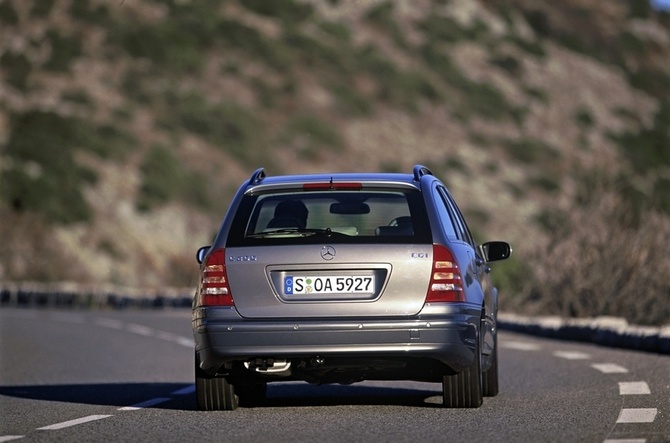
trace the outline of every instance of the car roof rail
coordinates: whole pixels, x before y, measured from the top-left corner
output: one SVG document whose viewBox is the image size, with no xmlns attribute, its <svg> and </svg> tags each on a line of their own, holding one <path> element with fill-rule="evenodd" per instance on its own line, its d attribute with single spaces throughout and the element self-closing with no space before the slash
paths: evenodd
<svg viewBox="0 0 670 443">
<path fill-rule="evenodd" d="M 250 180 L 250 184 L 255 185 L 261 183 L 266 176 L 265 170 L 262 167 L 257 169 L 252 173 Z"/>
<path fill-rule="evenodd" d="M 419 182 L 421 178 L 425 175 L 434 175 L 428 167 L 421 165 L 418 164 L 414 166 L 413 171 L 414 180 Z"/>
</svg>

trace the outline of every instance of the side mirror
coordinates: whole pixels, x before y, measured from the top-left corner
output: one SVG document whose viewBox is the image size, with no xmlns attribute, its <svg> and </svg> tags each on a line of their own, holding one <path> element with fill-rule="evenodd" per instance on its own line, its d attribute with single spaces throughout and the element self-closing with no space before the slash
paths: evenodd
<svg viewBox="0 0 670 443">
<path fill-rule="evenodd" d="M 212 246 L 205 246 L 200 248 L 199 248 L 196 254 L 196 259 L 199 264 L 202 264 L 207 254 L 211 247 Z"/>
<path fill-rule="evenodd" d="M 512 248 L 507 242 L 499 241 L 490 241 L 492 242 L 487 242 L 481 245 L 480 248 L 483 257 L 486 262 L 491 262 L 506 259 L 510 257 L 512 252 Z"/>
</svg>

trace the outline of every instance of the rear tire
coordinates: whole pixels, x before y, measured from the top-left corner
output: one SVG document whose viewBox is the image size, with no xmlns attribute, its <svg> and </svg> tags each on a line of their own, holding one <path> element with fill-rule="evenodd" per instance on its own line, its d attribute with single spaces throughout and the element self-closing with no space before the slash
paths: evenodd
<svg viewBox="0 0 670 443">
<path fill-rule="evenodd" d="M 492 364 L 488 370 L 483 373 L 483 395 L 487 397 L 492 397 L 496 396 L 499 392 L 498 371 L 498 359 L 497 336 L 495 342 L 494 349 L 492 357 Z"/>
<path fill-rule="evenodd" d="M 235 395 L 234 386 L 227 381 L 225 377 L 208 377 L 198 366 L 196 357 L 195 377 L 196 397 L 198 408 L 205 411 L 224 410 L 235 410 L 238 406 L 238 397 Z"/>
<path fill-rule="evenodd" d="M 443 376 L 443 407 L 448 408 L 478 408 L 483 404 L 482 385 L 481 356 L 479 346 L 479 339 L 478 335 L 475 341 L 474 360 L 471 366 L 460 373 L 455 375 Z"/>
</svg>

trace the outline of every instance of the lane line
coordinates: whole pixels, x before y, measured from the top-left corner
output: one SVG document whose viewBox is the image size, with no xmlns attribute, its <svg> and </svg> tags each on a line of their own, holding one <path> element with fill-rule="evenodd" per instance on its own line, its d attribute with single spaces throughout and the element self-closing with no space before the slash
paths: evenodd
<svg viewBox="0 0 670 443">
<path fill-rule="evenodd" d="M 608 439 L 603 442 L 604 443 L 646 443 L 646 439 Z"/>
<path fill-rule="evenodd" d="M 605 363 L 603 364 L 593 364 L 590 366 L 601 372 L 606 374 L 623 373 L 627 373 L 629 370 L 624 367 L 616 364 L 610 363 Z"/>
<path fill-rule="evenodd" d="M 655 419 L 658 412 L 657 408 L 633 408 L 629 409 L 622 409 L 616 422 L 617 423 L 652 423 Z"/>
<path fill-rule="evenodd" d="M 37 430 L 57 430 L 78 425 L 110 417 L 113 415 L 91 415 L 77 419 L 67 421 L 43 427 L 37 428 Z"/>
<path fill-rule="evenodd" d="M 0 443 L 8 442 L 11 441 L 23 438 L 25 438 L 25 435 L 19 435 L 21 436 L 15 435 L 6 435 L 4 436 L 0 436 Z"/>
<path fill-rule="evenodd" d="M 117 409 L 120 411 L 131 411 L 138 410 L 150 407 L 159 404 L 167 402 L 171 400 L 171 398 L 162 397 L 156 398 L 145 401 L 131 406 L 124 407 Z"/>
<path fill-rule="evenodd" d="M 519 341 L 510 341 L 508 342 L 504 342 L 500 344 L 504 348 L 519 350 L 526 351 L 536 351 L 540 349 L 539 345 L 531 343 Z"/>
<path fill-rule="evenodd" d="M 592 358 L 589 354 L 581 352 L 575 351 L 556 351 L 552 354 L 557 357 L 562 358 L 569 360 L 584 360 Z"/>
<path fill-rule="evenodd" d="M 156 338 L 168 341 L 176 341 L 178 337 L 177 335 L 169 332 L 161 331 L 157 331 L 155 335 Z"/>
<path fill-rule="evenodd" d="M 192 348 L 195 346 L 194 340 L 190 338 L 182 337 L 177 337 L 176 342 L 178 344 L 185 347 Z"/>
<path fill-rule="evenodd" d="M 126 330 L 132 333 L 138 334 L 144 336 L 150 336 L 154 335 L 154 333 L 153 329 L 148 327 L 136 324 L 130 324 L 126 326 Z"/>
<path fill-rule="evenodd" d="M 642 395 L 651 394 L 650 388 L 646 382 L 619 382 L 620 395 Z"/>
</svg>

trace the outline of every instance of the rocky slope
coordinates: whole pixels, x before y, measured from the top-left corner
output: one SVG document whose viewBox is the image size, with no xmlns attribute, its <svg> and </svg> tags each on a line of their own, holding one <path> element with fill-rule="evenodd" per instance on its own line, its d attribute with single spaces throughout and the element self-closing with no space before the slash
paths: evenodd
<svg viewBox="0 0 670 443">
<path fill-rule="evenodd" d="M 152 288 L 195 284 L 194 250 L 211 240 L 233 191 L 256 167 L 265 166 L 270 174 L 318 171 L 409 171 L 414 163 L 425 163 L 445 180 L 465 210 L 478 237 L 507 239 L 515 245 L 515 261 L 500 270 L 501 286 L 520 303 L 580 316 L 583 294 L 569 306 L 536 302 L 548 296 L 538 280 L 548 265 L 560 276 L 576 272 L 550 253 L 553 246 L 569 239 L 565 254 L 582 256 L 595 230 L 656 241 L 644 231 L 647 219 L 654 219 L 653 232 L 669 233 L 670 157 L 666 143 L 670 138 L 670 18 L 642 1 L 573 0 L 541 4 L 527 0 L 312 1 L 210 0 L 204 2 L 167 0 L 0 0 L 0 166 L 1 172 L 0 281 L 75 281 Z M 655 297 L 668 296 L 668 283 L 661 281 L 648 287 Z M 554 288 L 577 291 L 558 278 Z"/>
</svg>

